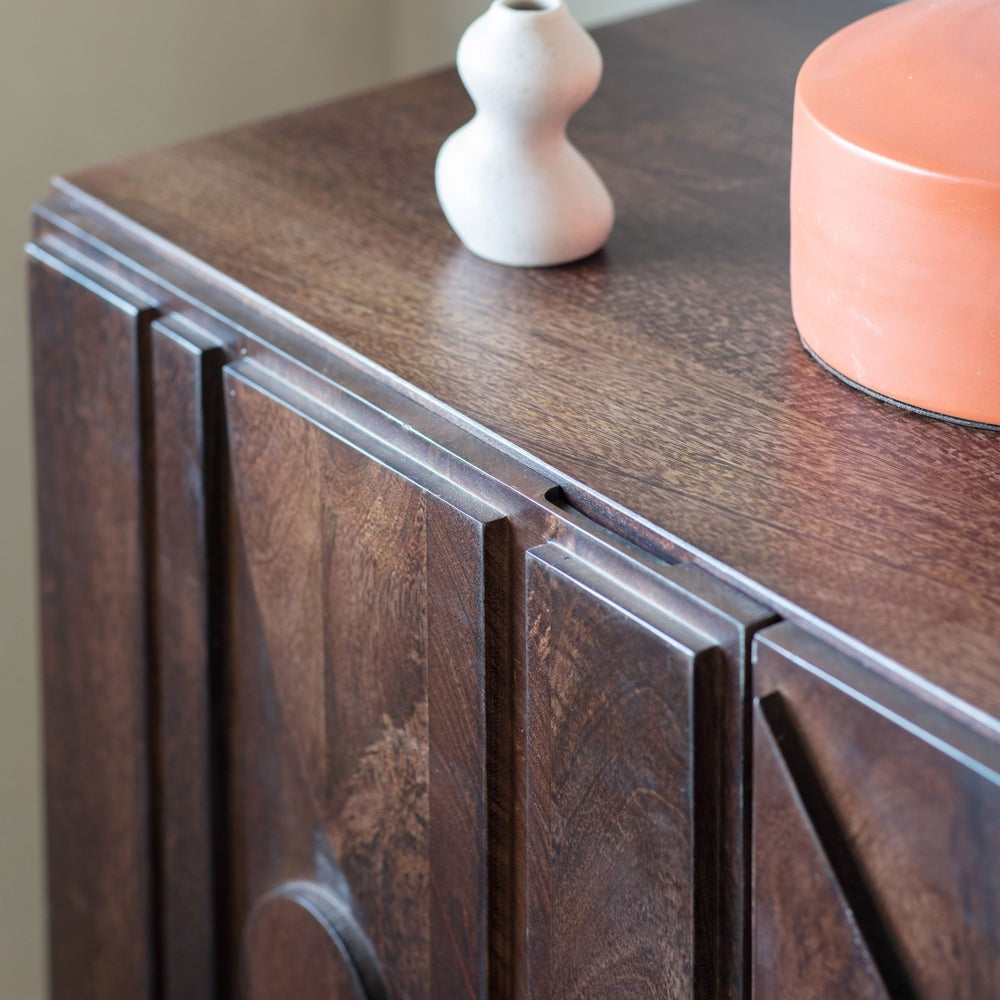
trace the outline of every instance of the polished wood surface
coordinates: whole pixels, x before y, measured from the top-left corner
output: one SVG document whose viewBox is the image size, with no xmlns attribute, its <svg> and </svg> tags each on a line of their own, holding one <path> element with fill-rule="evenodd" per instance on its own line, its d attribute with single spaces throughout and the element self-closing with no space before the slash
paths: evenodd
<svg viewBox="0 0 1000 1000">
<path fill-rule="evenodd" d="M 449 72 L 76 175 L 56 187 L 79 201 L 97 201 L 185 252 L 182 270 L 254 293 L 302 320 L 304 343 L 324 333 L 558 472 L 557 482 L 598 495 L 640 516 L 631 531 L 659 551 L 672 551 L 679 537 L 736 580 L 751 579 L 789 614 L 814 615 L 994 715 L 1000 715 L 1000 687 L 995 683 L 1000 637 L 1000 515 L 997 508 L 1000 448 L 997 436 L 919 418 L 850 391 L 816 366 L 800 349 L 788 303 L 788 168 L 792 87 L 796 69 L 814 44 L 865 9 L 862 5 L 702 1 L 599 31 L 607 69 L 602 89 L 573 125 L 573 137 L 605 177 L 617 201 L 618 223 L 606 251 L 576 267 L 515 271 L 480 262 L 461 248 L 440 214 L 433 188 L 433 160 L 440 142 L 471 110 L 457 78 Z"/>
</svg>

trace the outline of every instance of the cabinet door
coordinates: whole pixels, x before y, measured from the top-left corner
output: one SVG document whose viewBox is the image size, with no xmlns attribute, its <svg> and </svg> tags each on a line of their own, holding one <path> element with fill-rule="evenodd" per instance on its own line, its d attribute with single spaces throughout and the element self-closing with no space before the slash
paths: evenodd
<svg viewBox="0 0 1000 1000">
<path fill-rule="evenodd" d="M 755 644 L 754 763 L 753 800 L 754 994 L 759 1000 L 918 997 L 967 999 L 1000 996 L 1000 749 L 990 739 L 812 640 L 787 623 L 762 632 Z"/>
<path fill-rule="evenodd" d="M 486 740 L 485 677 L 497 667 L 506 547 L 506 525 L 497 511 L 256 365 L 246 361 L 227 370 L 226 395 L 233 488 L 234 542 L 231 786 L 235 914 L 242 938 L 245 989 L 255 997 L 327 997 L 330 982 L 346 983 L 344 995 L 411 997 L 482 997 L 487 975 Z M 310 976 L 304 962 L 321 970 Z"/>
<path fill-rule="evenodd" d="M 716 771 L 720 757 L 718 715 L 722 659 L 715 641 L 683 621 L 647 603 L 572 554 L 550 543 L 528 552 L 526 573 L 527 647 L 526 750 L 527 994 L 536 998 L 692 997 L 714 995 L 706 947 L 718 907 L 719 783 Z"/>
<path fill-rule="evenodd" d="M 42 643 L 52 996 L 57 998 L 127 999 L 153 995 L 155 970 L 150 777 L 151 749 L 148 715 L 150 637 L 146 581 L 148 522 L 144 515 L 144 378 L 151 304 L 69 252 L 32 247 L 30 269 L 40 545 Z"/>
</svg>

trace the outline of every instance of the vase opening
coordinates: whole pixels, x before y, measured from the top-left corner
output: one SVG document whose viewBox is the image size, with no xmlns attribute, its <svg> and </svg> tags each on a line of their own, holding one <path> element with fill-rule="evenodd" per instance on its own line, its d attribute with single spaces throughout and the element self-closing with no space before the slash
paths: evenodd
<svg viewBox="0 0 1000 1000">
<path fill-rule="evenodd" d="M 561 0 L 500 0 L 502 6 L 515 11 L 534 12 L 540 12 L 551 11 L 557 8 L 560 4 Z"/>
</svg>

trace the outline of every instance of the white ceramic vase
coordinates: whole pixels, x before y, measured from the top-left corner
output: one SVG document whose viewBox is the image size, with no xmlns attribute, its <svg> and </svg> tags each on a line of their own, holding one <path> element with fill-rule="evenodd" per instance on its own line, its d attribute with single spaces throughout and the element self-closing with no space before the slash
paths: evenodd
<svg viewBox="0 0 1000 1000">
<path fill-rule="evenodd" d="M 602 73 L 602 58 L 595 42 L 570 14 L 562 0 L 494 0 L 488 10 L 468 27 L 459 45 L 457 60 L 459 73 L 476 106 L 476 116 L 444 142 L 435 165 L 437 193 L 446 218 L 464 244 L 477 256 L 511 266 L 544 266 L 566 263 L 594 253 L 606 243 L 614 221 L 613 202 L 602 180 L 565 135 L 569 119 L 594 94 Z"/>
</svg>

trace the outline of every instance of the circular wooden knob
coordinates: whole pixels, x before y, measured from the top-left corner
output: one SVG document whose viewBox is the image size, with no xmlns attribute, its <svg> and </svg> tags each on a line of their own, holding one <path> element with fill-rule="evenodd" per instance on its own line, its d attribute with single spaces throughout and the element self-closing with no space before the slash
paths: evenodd
<svg viewBox="0 0 1000 1000">
<path fill-rule="evenodd" d="M 251 911 L 243 938 L 245 994 L 251 1000 L 365 1000 L 388 1000 L 389 995 L 370 944 L 346 905 L 333 891 L 314 882 L 288 882 L 260 899 Z"/>
</svg>

